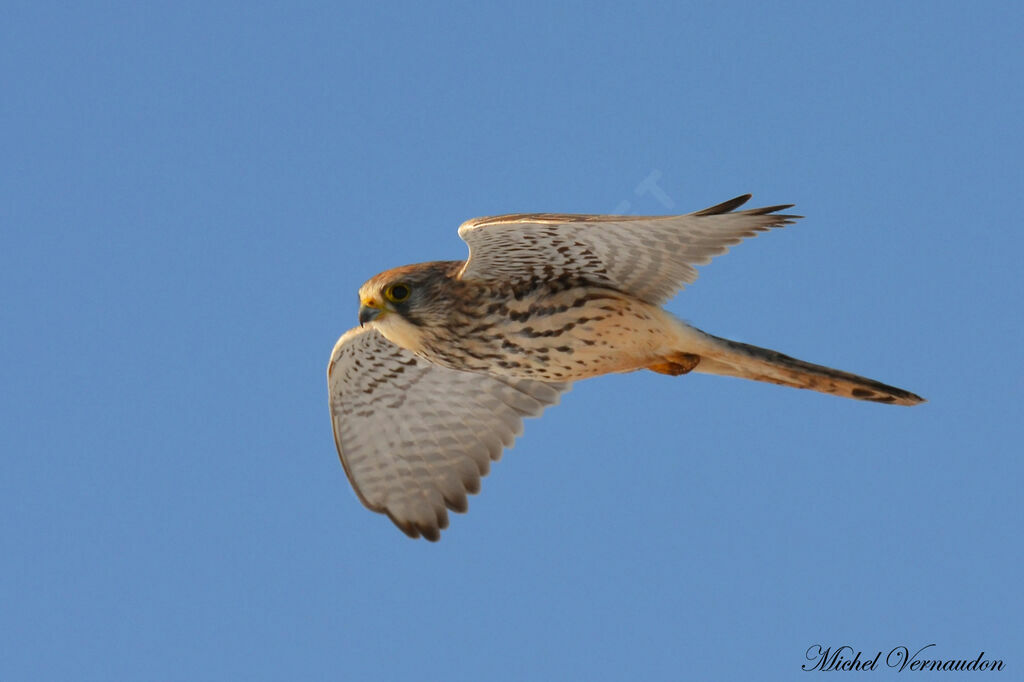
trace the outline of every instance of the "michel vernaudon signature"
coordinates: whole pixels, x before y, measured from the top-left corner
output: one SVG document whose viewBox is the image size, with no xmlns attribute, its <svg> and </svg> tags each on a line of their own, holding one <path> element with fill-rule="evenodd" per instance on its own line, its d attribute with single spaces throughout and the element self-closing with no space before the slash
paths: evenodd
<svg viewBox="0 0 1024 682">
<path fill-rule="evenodd" d="M 963 658 L 953 658 L 939 659 L 926 658 L 923 652 L 936 645 L 934 643 L 924 646 L 912 653 L 908 646 L 895 646 L 883 657 L 883 651 L 878 651 L 873 658 L 847 645 L 834 648 L 818 644 L 810 646 L 805 653 L 805 658 L 811 662 L 800 666 L 805 671 L 854 671 L 877 670 L 880 664 L 900 672 L 906 670 L 917 671 L 1001 671 L 1004 667 L 1004 661 L 997 659 L 986 659 L 984 650 L 973 659 Z"/>
</svg>

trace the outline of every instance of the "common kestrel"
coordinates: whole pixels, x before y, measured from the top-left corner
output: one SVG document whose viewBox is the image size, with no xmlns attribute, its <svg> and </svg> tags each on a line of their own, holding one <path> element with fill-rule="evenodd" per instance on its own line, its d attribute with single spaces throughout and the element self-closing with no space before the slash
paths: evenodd
<svg viewBox="0 0 1024 682">
<path fill-rule="evenodd" d="M 652 217 L 593 215 L 519 214 L 473 219 L 460 226 L 458 235 L 470 246 L 470 259 L 403 266 L 376 275 L 360 288 L 359 326 L 346 332 L 335 345 L 328 366 L 328 386 L 335 441 L 343 466 L 360 500 L 370 509 L 385 514 L 407 535 L 436 541 L 448 523 L 447 509 L 464 513 L 468 495 L 479 491 L 481 478 L 521 432 L 523 417 L 538 416 L 577 380 L 609 373 L 647 369 L 670 375 L 700 372 L 746 378 L 886 404 L 913 405 L 923 401 L 913 393 L 856 375 L 801 361 L 774 351 L 717 337 L 682 322 L 659 306 L 697 277 L 696 268 L 746 238 L 801 217 L 777 213 L 791 204 L 737 211 L 751 196 L 745 195 L 690 215 Z"/>
</svg>

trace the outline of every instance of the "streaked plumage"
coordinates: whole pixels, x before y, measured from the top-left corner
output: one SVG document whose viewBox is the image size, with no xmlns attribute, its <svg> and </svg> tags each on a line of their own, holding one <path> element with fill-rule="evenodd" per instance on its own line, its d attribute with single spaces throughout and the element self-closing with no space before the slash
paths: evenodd
<svg viewBox="0 0 1024 682">
<path fill-rule="evenodd" d="M 859 376 L 802 361 L 768 350 L 712 336 L 678 320 L 659 306 L 697 277 L 695 268 L 755 233 L 789 224 L 800 217 L 778 213 L 789 205 L 737 211 L 749 194 L 690 215 L 657 217 L 520 214 L 471 220 L 459 227 L 459 234 L 470 246 L 470 259 L 405 266 L 379 274 L 360 287 L 360 325 L 339 339 L 328 366 L 330 404 L 337 448 L 346 471 L 361 501 L 372 510 L 385 513 L 408 535 L 435 540 L 448 523 L 447 510 L 466 511 L 466 494 L 478 492 L 480 478 L 522 430 L 522 417 L 538 415 L 577 379 L 644 368 L 673 376 L 693 371 L 747 378 L 882 403 L 912 405 L 923 400 L 912 393 Z"/>
</svg>

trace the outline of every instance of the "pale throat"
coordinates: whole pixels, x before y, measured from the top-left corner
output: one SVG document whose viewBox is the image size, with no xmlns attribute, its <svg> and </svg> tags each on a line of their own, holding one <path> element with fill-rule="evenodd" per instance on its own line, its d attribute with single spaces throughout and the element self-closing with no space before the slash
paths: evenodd
<svg viewBox="0 0 1024 682">
<path fill-rule="evenodd" d="M 372 323 L 375 329 L 393 343 L 414 353 L 422 351 L 423 339 L 423 333 L 417 326 L 410 323 L 396 313 L 386 312 Z"/>
</svg>

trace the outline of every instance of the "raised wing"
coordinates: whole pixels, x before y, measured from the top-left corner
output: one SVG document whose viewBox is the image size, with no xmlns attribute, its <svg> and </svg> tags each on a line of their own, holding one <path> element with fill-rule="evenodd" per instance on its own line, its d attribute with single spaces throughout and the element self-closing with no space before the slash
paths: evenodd
<svg viewBox="0 0 1024 682">
<path fill-rule="evenodd" d="M 459 227 L 459 235 L 470 247 L 470 257 L 459 276 L 464 279 L 528 284 L 532 281 L 570 278 L 628 293 L 652 304 L 662 304 L 698 276 L 694 266 L 705 264 L 745 238 L 774 227 L 780 227 L 802 217 L 775 213 L 793 205 L 782 205 L 739 211 L 734 210 L 751 198 L 748 194 L 695 213 L 676 216 L 618 216 L 596 215 L 520 214 L 472 219 Z"/>
<path fill-rule="evenodd" d="M 571 384 L 506 379 L 490 375 L 454 370 L 435 365 L 394 344 L 374 330 L 355 328 L 343 335 L 335 345 L 328 367 L 328 389 L 335 440 L 342 464 L 360 500 L 371 510 L 384 513 L 407 535 L 436 541 L 448 523 L 447 509 L 463 513 L 468 508 L 467 495 L 479 492 L 481 478 L 523 430 L 522 418 L 540 415 L 545 408 L 556 403 Z"/>
</svg>

